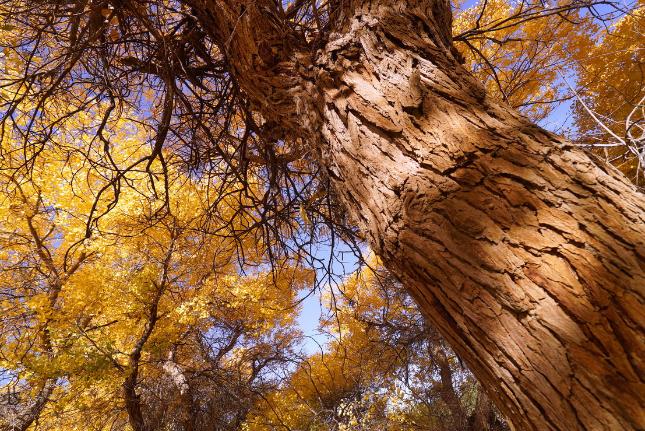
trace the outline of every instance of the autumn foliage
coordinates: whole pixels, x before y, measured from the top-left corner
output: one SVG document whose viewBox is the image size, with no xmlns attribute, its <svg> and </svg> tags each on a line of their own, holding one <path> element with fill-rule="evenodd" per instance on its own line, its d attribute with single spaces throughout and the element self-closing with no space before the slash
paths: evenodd
<svg viewBox="0 0 645 431">
<path fill-rule="evenodd" d="M 210 64 L 202 51 L 215 49 L 187 39 L 201 35 L 182 33 L 182 2 L 141 2 L 137 9 L 118 10 L 118 2 L 52 2 L 42 13 L 25 1 L 4 1 L 0 3 L 0 385 L 0 430 L 429 430 L 507 430 L 507 424 L 462 361 L 424 318 L 399 282 L 372 257 L 362 259 L 353 274 L 333 274 L 327 253 L 344 240 L 360 252 L 363 245 L 304 148 L 262 125 L 221 64 Z M 584 8 L 558 2 L 552 6 L 492 0 L 455 6 L 454 41 L 464 63 L 494 96 L 614 164 L 637 184 L 643 184 L 645 160 L 643 121 L 643 8 L 638 4 L 617 12 L 605 5 Z M 176 25 L 176 37 L 191 47 L 190 62 L 160 63 L 159 51 L 134 52 L 136 45 L 156 31 L 171 33 Z M 319 347 L 307 340 L 298 324 L 303 296 L 313 293 L 325 306 L 319 329 L 328 335 Z M 130 16 L 148 13 L 158 20 L 158 29 L 132 30 Z M 89 79 L 90 75 L 110 78 L 121 73 L 135 89 Z M 77 52 L 64 46 L 71 37 L 84 44 Z M 294 12 L 292 20 L 306 19 Z M 326 251 L 313 251 L 321 243 Z"/>
</svg>

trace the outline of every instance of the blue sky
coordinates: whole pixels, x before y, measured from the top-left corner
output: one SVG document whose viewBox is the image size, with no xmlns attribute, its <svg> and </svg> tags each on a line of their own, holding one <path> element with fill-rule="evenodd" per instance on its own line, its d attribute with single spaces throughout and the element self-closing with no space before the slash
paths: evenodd
<svg viewBox="0 0 645 431">
<path fill-rule="evenodd" d="M 326 305 L 321 302 L 321 291 L 328 289 L 331 284 L 338 284 L 347 276 L 354 272 L 358 267 L 358 259 L 350 250 L 346 244 L 336 245 L 335 255 L 331 262 L 332 272 L 337 276 L 330 280 L 322 269 L 318 269 L 316 272 L 320 287 L 313 292 L 308 291 L 301 293 L 300 298 L 307 297 L 303 300 L 300 313 L 297 320 L 299 326 L 304 336 L 302 344 L 305 353 L 312 354 L 316 352 L 320 352 L 320 348 L 330 339 L 328 334 L 320 333 L 318 326 L 321 315 L 330 311 Z M 320 259 L 324 262 L 328 262 L 330 258 L 331 248 L 327 245 L 320 245 L 316 251 L 316 258 Z"/>
</svg>

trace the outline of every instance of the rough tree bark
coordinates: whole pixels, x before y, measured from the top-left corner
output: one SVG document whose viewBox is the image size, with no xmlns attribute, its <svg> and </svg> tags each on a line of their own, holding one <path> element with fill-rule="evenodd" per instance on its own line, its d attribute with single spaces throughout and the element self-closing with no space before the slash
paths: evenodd
<svg viewBox="0 0 645 431">
<path fill-rule="evenodd" d="M 218 42 L 232 68 L 231 72 L 265 118 L 318 146 L 320 161 L 328 172 L 335 190 L 388 268 L 400 277 L 427 315 L 466 362 L 516 428 L 530 430 L 632 430 L 645 428 L 644 386 L 642 376 L 645 269 L 645 207 L 641 194 L 615 169 L 595 163 L 564 140 L 537 127 L 505 105 L 491 100 L 459 63 L 450 38 L 450 5 L 445 0 L 360 0 L 339 2 L 338 14 L 331 21 L 332 32 L 324 48 L 312 54 L 288 28 L 272 0 L 187 0 L 197 18 Z"/>
</svg>

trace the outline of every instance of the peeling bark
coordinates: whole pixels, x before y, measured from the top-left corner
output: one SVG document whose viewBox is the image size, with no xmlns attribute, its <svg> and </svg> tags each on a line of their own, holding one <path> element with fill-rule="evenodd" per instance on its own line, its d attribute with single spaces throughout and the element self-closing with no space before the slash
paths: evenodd
<svg viewBox="0 0 645 431">
<path fill-rule="evenodd" d="M 466 362 L 516 428 L 530 430 L 636 430 L 645 427 L 643 348 L 645 265 L 645 206 L 642 196 L 617 170 L 597 163 L 564 140 L 537 127 L 505 105 L 491 100 L 459 63 L 451 45 L 449 4 L 442 1 L 345 1 L 325 49 L 313 54 L 303 51 L 281 26 L 273 2 L 189 1 L 204 27 L 211 30 L 234 69 L 232 73 L 266 118 L 316 144 L 335 189 L 374 250 L 411 291 L 426 314 Z M 263 56 L 263 43 L 275 48 L 281 36 L 286 40 L 274 56 Z"/>
</svg>

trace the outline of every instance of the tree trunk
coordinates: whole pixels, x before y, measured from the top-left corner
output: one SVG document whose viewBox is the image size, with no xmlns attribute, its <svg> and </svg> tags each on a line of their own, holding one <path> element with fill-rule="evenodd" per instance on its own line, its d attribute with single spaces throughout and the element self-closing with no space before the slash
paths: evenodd
<svg viewBox="0 0 645 431">
<path fill-rule="evenodd" d="M 55 388 L 56 384 L 55 379 L 46 379 L 42 384 L 37 393 L 32 403 L 25 407 L 24 408 L 16 407 L 17 412 L 9 418 L 5 417 L 6 424 L 0 423 L 0 431 L 27 431 L 39 418 Z"/>
<path fill-rule="evenodd" d="M 381 0 L 345 2 L 332 23 L 333 31 L 324 49 L 310 56 L 287 31 L 272 1 L 191 1 L 195 14 L 217 40 L 232 66 L 232 73 L 266 118 L 319 145 L 320 161 L 326 168 L 336 191 L 378 255 L 412 292 L 423 310 L 485 386 L 492 398 L 518 430 L 632 430 L 645 428 L 645 386 L 642 379 L 645 267 L 645 208 L 641 194 L 615 169 L 594 163 L 589 156 L 558 137 L 535 126 L 507 106 L 488 99 L 479 84 L 461 67 L 451 46 L 449 3 L 439 0 Z M 276 58 L 265 57 L 266 44 L 273 49 L 283 40 Z"/>
<path fill-rule="evenodd" d="M 464 431 L 466 426 L 466 415 L 462 407 L 461 401 L 455 389 L 450 362 L 446 354 L 440 338 L 436 336 L 437 340 L 429 345 L 428 353 L 432 359 L 432 363 L 437 369 L 439 377 L 438 387 L 439 389 L 439 395 L 447 407 L 449 414 L 447 419 L 443 425 L 445 429 L 452 431 Z M 431 369 L 430 372 L 435 372 Z"/>
</svg>

